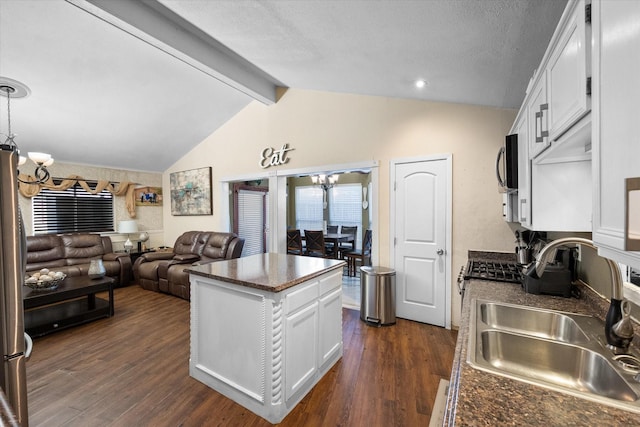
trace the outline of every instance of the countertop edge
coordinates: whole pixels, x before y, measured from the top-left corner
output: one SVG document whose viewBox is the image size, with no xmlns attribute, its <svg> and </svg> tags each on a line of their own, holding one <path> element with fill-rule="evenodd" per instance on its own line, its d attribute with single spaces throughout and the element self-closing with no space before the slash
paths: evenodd
<svg viewBox="0 0 640 427">
<path fill-rule="evenodd" d="M 238 285 L 275 293 L 283 291 L 306 281 L 313 279 L 331 271 L 343 268 L 347 264 L 343 261 L 337 260 L 339 263 L 329 266 L 317 271 L 296 278 L 275 286 L 269 286 L 254 282 L 247 281 L 223 275 L 204 272 L 202 271 L 190 268 L 186 268 L 184 271 L 189 273 L 195 275 Z"/>
</svg>

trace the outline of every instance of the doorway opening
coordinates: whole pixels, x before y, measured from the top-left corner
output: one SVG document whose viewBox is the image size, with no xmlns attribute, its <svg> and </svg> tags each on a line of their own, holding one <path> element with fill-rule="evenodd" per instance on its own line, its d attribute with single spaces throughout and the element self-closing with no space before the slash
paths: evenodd
<svg viewBox="0 0 640 427">
<path fill-rule="evenodd" d="M 304 236 L 304 230 L 323 230 L 326 234 L 335 233 L 351 233 L 355 230 L 353 243 L 340 245 L 340 248 L 331 248 L 337 259 L 345 259 L 345 253 L 352 251 L 362 251 L 362 238 L 365 230 L 372 229 L 373 221 L 372 209 L 370 209 L 372 190 L 372 175 L 368 169 L 353 171 L 328 171 L 287 177 L 287 229 L 298 229 Z M 354 275 L 350 276 L 346 266 L 343 272 L 343 307 L 359 310 L 361 300 L 359 271 L 360 261 Z M 331 184 L 322 186 L 318 179 L 319 174 L 333 178 Z"/>
<path fill-rule="evenodd" d="M 269 245 L 269 192 L 268 183 L 261 180 L 234 183 L 232 194 L 233 199 L 232 203 L 233 209 L 232 228 L 234 233 L 245 240 L 243 250 L 241 256 L 246 256 L 268 252 Z"/>
<path fill-rule="evenodd" d="M 287 253 L 287 229 L 296 227 L 294 186 L 291 179 L 306 179 L 308 185 L 312 185 L 311 175 L 325 175 L 340 174 L 339 184 L 354 184 L 348 176 L 353 175 L 367 176 L 366 185 L 360 184 L 360 198 L 358 203 L 362 212 L 362 225 L 359 233 L 371 228 L 373 237 L 368 261 L 373 265 L 377 265 L 379 253 L 378 230 L 378 202 L 376 197 L 379 179 L 378 161 L 365 161 L 354 163 L 309 167 L 288 170 L 281 169 L 270 173 L 268 177 L 261 174 L 241 175 L 221 178 L 220 192 L 229 195 L 221 199 L 221 211 L 224 218 L 228 218 L 227 229 L 240 233 L 241 214 L 237 211 L 239 204 L 235 199 L 234 185 L 254 187 L 262 187 L 266 189 L 263 208 L 255 207 L 252 212 L 263 211 L 263 217 L 257 222 L 262 224 L 264 228 L 256 227 L 250 232 L 251 236 L 265 236 L 258 247 L 265 252 Z M 345 268 L 343 276 L 343 289 L 348 299 L 345 299 L 345 307 L 359 309 L 360 301 L 360 283 L 358 263 L 355 277 L 349 277 Z M 355 238 L 354 242 L 358 249 L 362 244 L 361 239 Z M 322 218 L 330 214 L 322 207 Z M 319 230 L 325 225 L 322 221 Z M 257 189 L 251 187 L 249 191 Z"/>
</svg>

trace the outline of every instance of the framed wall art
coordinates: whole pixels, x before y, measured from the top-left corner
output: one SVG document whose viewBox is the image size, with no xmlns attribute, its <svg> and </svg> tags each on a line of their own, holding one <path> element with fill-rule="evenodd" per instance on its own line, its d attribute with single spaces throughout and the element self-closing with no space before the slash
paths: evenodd
<svg viewBox="0 0 640 427">
<path fill-rule="evenodd" d="M 163 200 L 162 188 L 160 187 L 144 186 L 146 187 L 135 187 L 134 194 L 136 202 L 136 206 L 162 206 Z"/>
<path fill-rule="evenodd" d="M 212 183 L 211 166 L 197 169 L 171 173 L 170 178 L 171 214 L 176 216 L 193 215 L 212 215 Z"/>
</svg>

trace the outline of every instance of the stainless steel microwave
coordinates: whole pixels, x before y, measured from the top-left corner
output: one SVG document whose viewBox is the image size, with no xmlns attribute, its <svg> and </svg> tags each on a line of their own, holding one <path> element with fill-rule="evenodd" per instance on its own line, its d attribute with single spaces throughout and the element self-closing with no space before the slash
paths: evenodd
<svg viewBox="0 0 640 427">
<path fill-rule="evenodd" d="M 505 137 L 505 144 L 498 152 L 496 160 L 496 175 L 501 191 L 506 192 L 512 192 L 518 189 L 518 134 L 512 134 Z"/>
</svg>

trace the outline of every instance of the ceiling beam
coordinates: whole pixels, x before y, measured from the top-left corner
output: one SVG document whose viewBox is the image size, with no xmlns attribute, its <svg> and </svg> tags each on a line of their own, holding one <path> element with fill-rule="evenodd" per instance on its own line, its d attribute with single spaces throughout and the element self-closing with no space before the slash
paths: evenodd
<svg viewBox="0 0 640 427">
<path fill-rule="evenodd" d="M 110 24 L 153 46 L 208 75 L 265 104 L 270 105 L 276 102 L 276 88 L 285 86 L 274 78 L 163 5 L 155 0 L 132 1 L 128 0 L 65 0 L 68 2 Z"/>
</svg>

